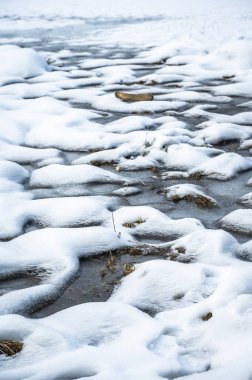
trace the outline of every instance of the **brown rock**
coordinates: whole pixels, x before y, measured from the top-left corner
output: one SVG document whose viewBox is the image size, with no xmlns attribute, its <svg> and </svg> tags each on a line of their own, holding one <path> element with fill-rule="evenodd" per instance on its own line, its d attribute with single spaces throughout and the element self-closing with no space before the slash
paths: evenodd
<svg viewBox="0 0 252 380">
<path fill-rule="evenodd" d="M 152 101 L 153 99 L 153 95 L 148 93 L 144 93 L 138 94 L 129 93 L 118 91 L 116 93 L 115 91 L 115 96 L 121 100 L 127 102 L 147 101 Z"/>
</svg>

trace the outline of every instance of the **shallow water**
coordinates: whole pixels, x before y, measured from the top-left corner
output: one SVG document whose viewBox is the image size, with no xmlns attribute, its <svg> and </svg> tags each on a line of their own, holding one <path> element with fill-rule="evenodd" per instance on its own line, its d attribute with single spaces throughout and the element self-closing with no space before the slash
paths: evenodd
<svg viewBox="0 0 252 380">
<path fill-rule="evenodd" d="M 81 303 L 90 302 L 102 302 L 107 301 L 116 286 L 117 286 L 124 275 L 124 265 L 129 264 L 133 265 L 133 268 L 139 263 L 144 261 L 157 259 L 157 257 L 162 258 L 162 255 L 153 255 L 149 254 L 145 255 L 132 255 L 123 252 L 113 251 L 112 253 L 92 258 L 82 259 L 80 265 L 80 270 L 76 279 L 72 282 L 58 299 L 53 303 L 34 313 L 33 317 L 39 318 L 47 316 L 64 309 Z M 111 257 L 115 260 L 115 268 L 112 270 L 108 268 L 108 263 Z"/>
</svg>

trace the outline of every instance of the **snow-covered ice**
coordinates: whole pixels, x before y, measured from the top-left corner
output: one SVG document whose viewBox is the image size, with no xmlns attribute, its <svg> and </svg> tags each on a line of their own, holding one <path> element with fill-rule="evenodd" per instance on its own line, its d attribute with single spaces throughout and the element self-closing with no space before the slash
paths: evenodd
<svg viewBox="0 0 252 380">
<path fill-rule="evenodd" d="M 93 378 L 99 380 L 176 379 L 201 380 L 251 380 L 252 300 L 252 195 L 250 191 L 252 163 L 252 9 L 250 0 L 213 0 L 211 4 L 199 0 L 115 1 L 8 0 L 2 1 L 0 12 L 0 278 L 0 340 L 13 340 L 23 343 L 22 351 L 13 356 L 0 355 L 0 380 L 53 380 Z M 93 284 L 101 280 L 101 293 L 111 271 L 119 276 L 110 295 L 99 299 L 94 292 L 92 302 L 86 301 L 84 288 L 74 307 L 65 308 L 64 293 L 82 273 L 79 268 L 90 260 L 99 267 L 102 255 L 110 255 L 100 274 L 101 279 L 92 278 Z M 125 102 L 114 95 L 116 91 L 137 94 L 150 94 L 154 100 Z M 118 268 L 117 259 L 121 254 L 130 259 L 125 268 Z M 48 303 L 55 305 L 54 312 L 42 317 Z M 61 307 L 55 304 L 61 298 Z"/>
</svg>

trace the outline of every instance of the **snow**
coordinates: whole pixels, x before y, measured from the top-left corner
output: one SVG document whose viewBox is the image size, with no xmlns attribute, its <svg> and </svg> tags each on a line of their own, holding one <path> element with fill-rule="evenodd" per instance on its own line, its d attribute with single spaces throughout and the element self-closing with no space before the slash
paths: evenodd
<svg viewBox="0 0 252 380">
<path fill-rule="evenodd" d="M 252 168 L 252 158 L 248 157 L 242 157 L 235 153 L 224 153 L 220 155 L 209 160 L 196 168 L 192 172 L 193 174 L 198 173 L 202 173 L 207 176 L 211 178 L 215 178 L 221 180 L 225 180 L 231 178 L 235 175 L 241 171 L 248 170 Z"/>
<path fill-rule="evenodd" d="M 186 218 L 175 220 L 157 210 L 147 206 L 137 206 L 133 207 L 122 207 L 113 213 L 113 219 L 108 219 L 108 225 L 112 228 L 114 223 L 116 230 L 121 231 L 121 230 L 126 231 L 134 236 L 144 236 L 153 237 L 162 236 L 171 237 L 184 235 L 196 230 L 200 230 L 204 228 L 202 224 L 199 220 L 192 218 Z M 128 228 L 127 224 L 131 224 L 135 224 L 134 228 Z"/>
<path fill-rule="evenodd" d="M 32 49 L 22 49 L 17 46 L 9 45 L 0 46 L 0 81 L 5 80 L 5 76 L 6 77 L 14 78 L 14 80 L 18 78 L 28 78 L 37 76 L 49 71 L 49 67 L 44 59 L 37 53 Z"/>
<path fill-rule="evenodd" d="M 0 302 L 0 310 L 1 314 L 26 312 L 34 307 L 34 303 L 38 303 L 43 299 L 53 300 L 59 296 L 68 282 L 76 275 L 78 268 L 78 258 L 98 254 L 108 250 L 134 245 L 134 241 L 126 232 L 122 232 L 119 237 L 113 230 L 100 226 L 95 227 L 73 228 L 46 228 L 30 232 L 20 236 L 10 241 L 2 242 L 0 247 L 1 255 L 1 262 L 2 274 L 15 273 L 24 268 L 28 269 L 35 266 L 46 272 L 40 284 L 31 288 L 16 290 L 2 295 Z"/>
<path fill-rule="evenodd" d="M 155 355 L 150 353 L 146 346 L 150 344 L 155 335 L 162 332 L 160 324 L 136 309 L 128 305 L 117 303 L 92 303 L 77 306 L 51 317 L 35 321 L 29 320 L 13 315 L 10 322 L 2 317 L 1 332 L 13 331 L 13 335 L 19 324 L 23 323 L 22 335 L 26 342 L 27 347 L 22 365 L 17 357 L 11 371 L 7 370 L 8 363 L 1 372 L 0 378 L 11 378 L 16 379 L 21 376 L 35 378 L 39 377 L 50 378 L 58 378 L 66 376 L 75 376 L 82 377 L 98 374 L 104 378 L 121 376 L 125 378 L 132 378 L 135 369 L 138 375 L 150 378 L 149 370 L 155 379 L 154 372 L 150 365 L 146 367 L 143 365 L 147 359 L 155 360 Z M 38 352 L 41 362 L 36 362 L 29 368 L 26 363 L 30 361 L 34 350 Z M 110 371 L 107 366 L 110 356 L 115 364 L 114 370 Z M 78 364 L 83 355 L 88 359 L 85 366 Z M 118 357 L 123 357 L 121 364 L 116 365 Z M 53 352 L 49 352 L 45 348 L 49 343 Z M 71 326 L 67 321 L 74 316 Z M 129 339 L 129 346 L 125 347 L 124 343 Z M 128 366 L 128 362 L 132 362 L 132 370 Z M 139 360 L 143 366 L 138 367 Z M 140 334 L 135 335 L 137 329 Z M 138 354 L 135 358 L 137 348 Z M 66 357 L 71 359 L 66 361 Z M 133 351 L 128 349 L 132 347 Z"/>
<path fill-rule="evenodd" d="M 100 221 L 101 222 L 107 219 L 110 215 L 108 208 L 117 203 L 113 198 L 109 198 L 96 196 L 82 197 L 52 198 L 32 200 L 22 194 L 13 199 L 13 194 L 7 194 L 2 194 L 0 205 L 1 214 L 7 216 L 1 220 L 0 225 L 1 230 L 0 235 L 1 238 L 12 238 L 21 234 L 23 231 L 27 223 L 33 221 L 44 227 L 48 226 L 53 227 L 61 227 L 91 225 Z M 96 217 L 98 213 L 100 217 Z"/>
<path fill-rule="evenodd" d="M 248 193 L 241 197 L 240 200 L 241 203 L 250 207 L 252 206 L 252 192 Z"/>
<path fill-rule="evenodd" d="M 239 246 L 238 242 L 234 237 L 223 230 L 219 229 L 220 230 L 201 230 L 193 232 L 189 234 L 170 243 L 164 243 L 164 246 L 168 246 L 171 247 L 171 251 L 177 255 L 179 260 L 184 261 L 194 261 L 208 263 L 218 265 L 222 265 L 227 264 L 233 261 L 232 258 L 235 254 Z M 181 254 L 180 249 L 181 247 L 185 249 L 183 251 Z M 209 243 L 211 240 L 211 248 L 209 251 Z"/>
<path fill-rule="evenodd" d="M 20 183 L 24 182 L 28 177 L 29 179 L 29 173 L 26 169 L 19 165 L 13 162 L 9 161 L 1 160 L 0 163 L 0 173 L 1 179 L 7 180 L 15 182 Z"/>
<path fill-rule="evenodd" d="M 42 187 L 59 186 L 73 184 L 83 184 L 91 182 L 102 182 L 121 183 L 128 182 L 126 179 L 119 175 L 110 172 L 104 169 L 96 167 L 89 165 L 81 165 L 69 166 L 54 164 L 52 164 L 36 170 L 32 173 L 30 181 L 30 185 L 33 187 Z"/>
<path fill-rule="evenodd" d="M 215 123 L 209 122 L 209 127 L 207 123 L 204 124 L 206 127 L 196 135 L 198 136 L 194 139 L 194 144 L 201 145 L 208 144 L 215 145 L 225 141 L 236 140 L 242 141 L 251 138 L 251 127 L 241 126 L 237 124 L 227 123 Z M 240 145 L 243 146 L 243 144 Z"/>
<path fill-rule="evenodd" d="M 231 230 L 239 231 L 240 233 L 251 234 L 252 232 L 252 210 L 248 209 L 237 209 L 224 217 L 221 221 L 221 223 L 222 227 L 226 229 Z"/>
<path fill-rule="evenodd" d="M 136 187 L 129 186 L 127 187 L 120 188 L 118 189 L 113 191 L 113 194 L 121 196 L 125 196 L 134 195 L 141 193 L 141 191 L 140 189 Z"/>
<path fill-rule="evenodd" d="M 188 184 L 182 184 L 180 185 L 175 185 L 165 188 L 164 190 L 167 198 L 171 200 L 179 200 L 188 199 L 188 197 L 191 197 L 191 201 L 197 201 L 197 197 L 203 199 L 208 202 L 212 206 L 218 205 L 217 204 L 217 202 L 211 197 L 207 196 L 201 187 L 196 185 Z"/>
<path fill-rule="evenodd" d="M 131 275 L 124 278 L 121 285 L 115 291 L 109 299 L 113 302 L 123 302 L 134 306 L 141 310 L 147 309 L 155 312 L 159 312 L 165 310 L 172 310 L 189 306 L 195 303 L 202 301 L 207 297 L 211 295 L 215 289 L 214 284 L 218 279 L 208 278 L 208 270 L 198 264 L 192 265 L 189 272 L 185 268 L 187 264 L 183 264 L 171 261 L 167 261 L 155 260 L 140 264 L 137 268 Z M 184 280 L 180 281 L 183 276 Z M 217 273 L 215 277 L 219 277 Z"/>
<path fill-rule="evenodd" d="M 204 380 L 247 380 L 251 379 L 252 273 L 252 193 L 248 190 L 252 183 L 251 173 L 252 121 L 251 103 L 252 73 L 252 9 L 250 0 L 213 0 L 211 4 L 198 0 L 121 1 L 75 0 L 70 1 L 8 0 L 1 3 L 0 50 L 0 214 L 0 339 L 12 339 L 24 343 L 22 351 L 11 358 L 0 354 L 0 380 L 83 379 L 89 377 L 99 380 L 173 379 Z M 86 302 L 67 308 L 43 318 L 32 317 L 32 313 L 40 307 L 58 299 L 79 274 L 81 260 L 113 251 L 114 256 L 123 249 L 143 252 L 138 264 L 132 255 L 132 273 L 120 278 L 106 302 Z M 153 94 L 153 101 L 125 102 L 115 96 L 116 91 Z M 6 290 L 5 283 L 31 271 L 36 277 L 36 283 Z M 211 210 L 186 203 L 167 202 L 175 198 L 195 199 L 200 196 L 215 206 Z"/>
</svg>

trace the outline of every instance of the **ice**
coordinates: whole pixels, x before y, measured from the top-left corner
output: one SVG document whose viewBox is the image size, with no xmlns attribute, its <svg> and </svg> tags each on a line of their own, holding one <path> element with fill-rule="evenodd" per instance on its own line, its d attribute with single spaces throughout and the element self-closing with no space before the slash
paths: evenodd
<svg viewBox="0 0 252 380">
<path fill-rule="evenodd" d="M 252 273 L 252 212 L 251 179 L 252 117 L 251 107 L 252 61 L 251 32 L 252 8 L 249 0 L 213 0 L 211 4 L 196 0 L 121 1 L 75 0 L 70 1 L 8 0 L 0 8 L 0 117 L 0 339 L 15 340 L 24 344 L 21 352 L 11 357 L 0 355 L 0 380 L 53 380 L 93 378 L 99 380 L 173 379 L 204 380 L 247 380 L 251 379 Z M 153 95 L 152 101 L 125 102 L 115 96 L 116 91 Z M 66 309 L 65 292 L 71 294 L 78 305 Z M 84 280 L 79 299 L 74 298 L 78 280 Z M 90 298 L 102 302 L 86 302 L 86 291 L 92 289 Z M 109 283 L 111 293 L 98 298 Z M 98 277 L 92 276 L 92 265 L 98 270 Z M 98 295 L 92 287 L 101 286 Z M 24 281 L 18 286 L 20 275 Z"/>
</svg>

